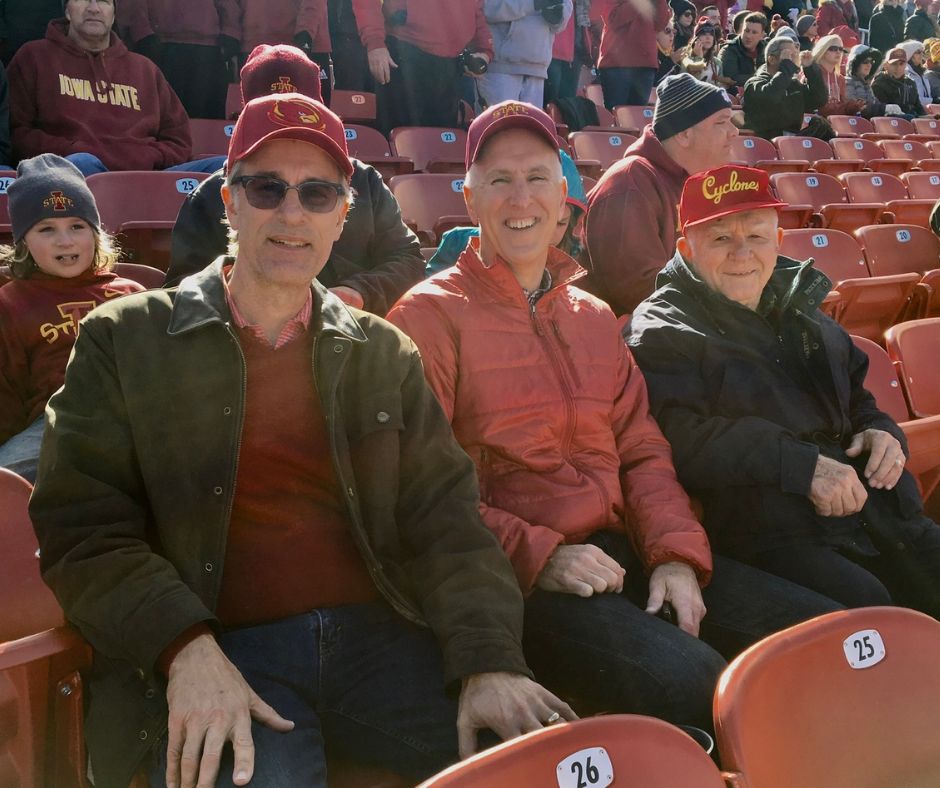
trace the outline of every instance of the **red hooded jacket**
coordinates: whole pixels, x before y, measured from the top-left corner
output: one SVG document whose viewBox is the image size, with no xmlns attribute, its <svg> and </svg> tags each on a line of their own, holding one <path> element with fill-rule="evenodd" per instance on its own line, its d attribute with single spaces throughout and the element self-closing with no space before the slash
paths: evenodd
<svg viewBox="0 0 940 788">
<path fill-rule="evenodd" d="M 126 26 L 131 43 L 135 43 L 155 33 L 163 42 L 212 46 L 218 44 L 218 35 L 225 35 L 237 39 L 241 37 L 240 11 L 236 0 L 121 0 L 116 7 L 117 16 L 121 23 L 122 31 Z"/>
<path fill-rule="evenodd" d="M 645 381 L 622 339 L 614 316 L 604 304 L 571 284 L 584 274 L 572 259 L 553 247 L 547 262 L 553 285 L 532 307 L 508 266 L 499 259 L 488 268 L 479 255 L 479 239 L 473 239 L 455 265 L 409 290 L 386 318 L 410 336 L 419 348 L 429 382 L 451 423 L 458 442 L 476 463 L 480 483 L 481 515 L 509 556 L 524 594 L 531 590 L 554 549 L 561 544 L 579 544 L 599 529 L 627 531 L 648 572 L 661 563 L 678 560 L 690 564 L 704 585 L 712 568 L 708 539 L 675 475 L 670 447 L 649 411 Z"/>
<path fill-rule="evenodd" d="M 294 44 L 294 36 L 300 32 L 308 32 L 313 40 L 313 52 L 328 52 L 332 50 L 328 24 L 327 0 L 235 0 L 240 12 L 240 28 L 241 52 L 250 53 L 258 44 Z"/>
<path fill-rule="evenodd" d="M 669 8 L 665 0 L 605 0 L 604 26 L 601 38 L 598 62 L 598 68 L 633 67 L 658 68 L 658 59 L 655 33 L 665 27 L 669 17 Z"/>
<path fill-rule="evenodd" d="M 11 115 L 11 135 L 15 157 L 26 158 L 49 152 L 63 156 L 83 152 L 95 155 L 111 170 L 144 170 L 163 169 L 189 161 L 192 151 L 188 117 L 178 98 L 154 63 L 147 58 L 130 52 L 113 31 L 108 49 L 98 54 L 88 53 L 67 37 L 68 22 L 64 18 L 49 22 L 45 39 L 27 43 L 17 53 L 8 67 Z"/>
</svg>

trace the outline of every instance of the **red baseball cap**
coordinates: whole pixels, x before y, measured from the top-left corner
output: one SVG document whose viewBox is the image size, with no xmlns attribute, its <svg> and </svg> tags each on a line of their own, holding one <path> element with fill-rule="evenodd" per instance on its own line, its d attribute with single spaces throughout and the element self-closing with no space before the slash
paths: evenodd
<svg viewBox="0 0 940 788">
<path fill-rule="evenodd" d="M 271 94 L 298 93 L 322 102 L 321 83 L 321 74 L 318 64 L 310 60 L 303 51 L 296 47 L 284 44 L 273 45 L 259 44 L 250 54 L 240 72 L 240 84 L 243 104 L 257 97 Z"/>
<path fill-rule="evenodd" d="M 348 178 L 353 174 L 353 166 L 349 158 L 345 137 L 345 130 L 340 118 L 321 103 L 297 93 L 266 95 L 249 101 L 238 119 L 230 141 L 227 163 L 228 168 L 253 153 L 263 144 L 276 139 L 294 139 L 317 146 L 329 154 Z"/>
<path fill-rule="evenodd" d="M 765 208 L 779 208 L 788 205 L 775 198 L 770 189 L 768 173 L 763 170 L 736 165 L 726 165 L 688 177 L 684 186 L 679 205 L 679 226 L 683 231 L 688 227 L 736 213 Z"/>
<path fill-rule="evenodd" d="M 512 128 L 526 129 L 541 137 L 554 149 L 559 149 L 555 123 L 544 111 L 530 104 L 517 101 L 505 101 L 491 106 L 474 119 L 468 130 L 465 163 L 468 170 L 478 157 L 482 147 L 494 134 Z"/>
</svg>

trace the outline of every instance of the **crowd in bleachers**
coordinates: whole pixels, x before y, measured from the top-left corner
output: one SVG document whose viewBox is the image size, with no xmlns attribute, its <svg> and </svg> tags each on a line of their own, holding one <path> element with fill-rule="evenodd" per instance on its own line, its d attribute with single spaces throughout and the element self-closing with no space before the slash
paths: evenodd
<svg viewBox="0 0 940 788">
<path fill-rule="evenodd" d="M 90 684 L 85 753 L 76 707 L 69 707 L 80 766 L 55 766 L 18 731 L 7 735 L 14 774 L 108 785 L 192 786 L 223 765 L 219 785 L 244 784 L 256 764 L 258 785 L 280 785 L 289 773 L 325 785 L 324 738 L 342 757 L 388 768 L 414 782 L 475 750 L 478 729 L 506 737 L 602 711 L 646 714 L 713 733 L 712 698 L 729 661 L 773 633 L 843 608 L 898 605 L 940 616 L 940 403 L 934 373 L 940 330 L 940 4 L 923 0 L 773 0 L 276 0 L 0 0 L 0 266 L 0 493 L 36 486 L 31 509 L 42 561 L 15 581 L 29 588 L 39 569 L 84 641 L 62 628 L 48 646 Z M 41 624 L 0 618 L 0 639 L 12 641 L 59 622 L 55 605 L 33 589 Z M 298 668 L 294 647 L 322 657 L 322 677 Z M 728 725 L 726 769 L 745 771 Z"/>
</svg>

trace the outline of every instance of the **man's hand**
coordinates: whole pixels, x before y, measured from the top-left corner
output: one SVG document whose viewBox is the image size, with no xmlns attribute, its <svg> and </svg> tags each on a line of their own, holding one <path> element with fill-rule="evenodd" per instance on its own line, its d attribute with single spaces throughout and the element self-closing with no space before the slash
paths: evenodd
<svg viewBox="0 0 940 788">
<path fill-rule="evenodd" d="M 799 52 L 799 65 L 804 68 L 805 68 L 813 63 L 812 51 L 807 50 Z"/>
<path fill-rule="evenodd" d="M 337 296 L 347 305 L 362 309 L 364 304 L 364 300 L 361 294 L 353 288 L 344 286 L 339 286 L 330 288 L 330 292 Z"/>
<path fill-rule="evenodd" d="M 865 451 L 869 452 L 869 457 L 864 473 L 870 487 L 877 489 L 892 489 L 899 479 L 903 471 L 906 459 L 900 442 L 888 432 L 874 429 L 869 429 L 855 435 L 846 451 L 846 455 L 855 458 Z"/>
<path fill-rule="evenodd" d="M 391 69 L 398 69 L 397 65 L 391 57 L 387 48 L 383 47 L 368 51 L 368 61 L 370 71 L 375 81 L 382 85 L 387 84 L 390 80 Z"/>
<path fill-rule="evenodd" d="M 673 561 L 656 566 L 651 575 L 649 585 L 650 593 L 646 609 L 646 613 L 655 614 L 662 608 L 663 603 L 668 601 L 675 610 L 679 628 L 691 635 L 698 637 L 700 624 L 705 615 L 706 610 L 697 578 L 691 566 L 679 561 Z"/>
<path fill-rule="evenodd" d="M 582 597 L 589 597 L 596 593 L 621 592 L 626 571 L 616 561 L 595 545 L 561 545 L 555 549 L 536 581 L 537 587 L 547 591 L 575 594 Z"/>
<path fill-rule="evenodd" d="M 254 747 L 251 735 L 251 718 L 255 719 L 276 731 L 285 732 L 292 730 L 295 724 L 283 718 L 255 694 L 238 671 L 226 657 L 212 636 L 204 633 L 187 644 L 176 656 L 170 666 L 167 699 L 169 707 L 169 723 L 166 778 L 167 788 L 208 788 L 215 785 L 223 747 L 230 740 L 234 749 L 233 783 L 244 786 L 252 777 L 254 765 Z"/>
<path fill-rule="evenodd" d="M 536 730 L 560 720 L 574 720 L 578 717 L 569 706 L 543 687 L 522 675 L 502 672 L 476 674 L 465 678 L 460 696 L 457 723 L 460 759 L 467 758 L 477 750 L 477 730 L 491 729 L 504 740 Z"/>
<path fill-rule="evenodd" d="M 867 494 L 853 467 L 819 454 L 811 484 L 809 498 L 820 516 L 846 516 L 859 512 L 867 499 Z"/>
</svg>

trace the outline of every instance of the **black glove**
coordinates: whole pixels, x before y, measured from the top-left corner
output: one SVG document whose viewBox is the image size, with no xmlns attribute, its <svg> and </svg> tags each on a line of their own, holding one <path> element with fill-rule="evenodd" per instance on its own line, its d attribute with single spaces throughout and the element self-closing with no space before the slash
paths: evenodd
<svg viewBox="0 0 940 788">
<path fill-rule="evenodd" d="M 299 31 L 294 37 L 294 44 L 305 52 L 309 56 L 313 50 L 313 39 L 309 32 L 305 31 Z"/>
<path fill-rule="evenodd" d="M 540 12 L 546 22 L 551 25 L 557 25 L 562 21 L 564 8 L 563 3 L 558 0 L 534 0 L 534 4 L 535 10 Z"/>
<path fill-rule="evenodd" d="M 227 35 L 222 34 L 218 36 L 218 44 L 223 60 L 227 61 L 239 54 L 240 50 L 240 44 L 239 40 Z"/>
<path fill-rule="evenodd" d="M 138 41 L 135 47 L 135 51 L 139 54 L 143 55 L 156 63 L 160 56 L 162 47 L 159 37 L 155 34 L 151 34 Z"/>
</svg>

